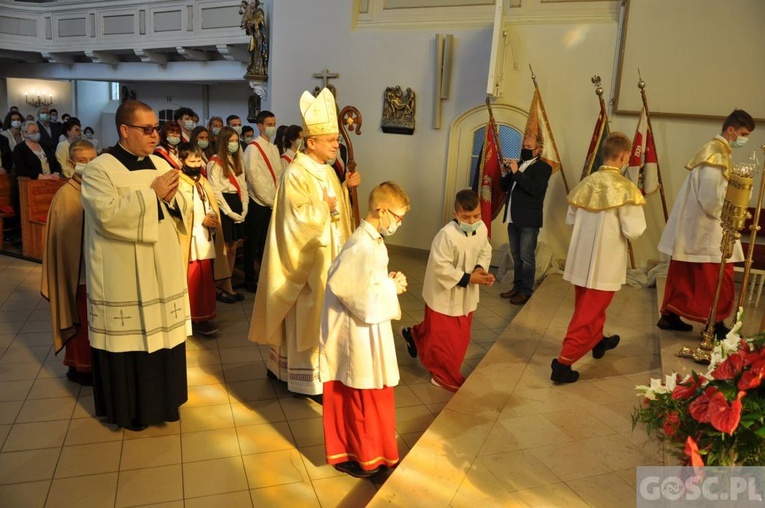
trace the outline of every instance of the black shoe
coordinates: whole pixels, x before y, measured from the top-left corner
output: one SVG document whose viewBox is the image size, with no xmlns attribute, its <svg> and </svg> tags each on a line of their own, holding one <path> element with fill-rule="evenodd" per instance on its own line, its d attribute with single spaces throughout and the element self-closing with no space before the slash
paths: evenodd
<svg viewBox="0 0 765 508">
<path fill-rule="evenodd" d="M 131 420 L 130 424 L 125 426 L 124 428 L 131 431 L 138 432 L 145 430 L 148 426 L 149 425 L 142 424 L 139 422 L 135 420 Z"/>
<path fill-rule="evenodd" d="M 613 349 L 617 347 L 620 341 L 620 335 L 614 335 L 612 336 L 603 336 L 602 340 L 592 349 L 592 354 L 593 358 L 598 359 L 602 358 L 605 354 L 607 350 Z"/>
<path fill-rule="evenodd" d="M 244 289 L 251 293 L 256 293 L 257 289 L 257 282 L 246 282 L 242 285 Z"/>
<path fill-rule="evenodd" d="M 323 406 L 323 394 L 315 394 L 315 395 L 299 393 L 300 392 L 290 392 L 294 398 L 301 398 L 305 399 L 306 398 L 312 400 L 318 404 Z"/>
<path fill-rule="evenodd" d="M 657 327 L 664 330 L 673 330 L 685 332 L 693 331 L 693 325 L 686 323 L 681 320 L 680 316 L 674 313 L 669 313 L 667 314 L 662 314 L 660 319 L 657 323 Z"/>
<path fill-rule="evenodd" d="M 83 386 L 93 386 L 93 377 L 91 372 L 78 372 L 75 368 L 70 366 L 66 374 L 67 379 L 75 383 L 79 384 Z"/>
<path fill-rule="evenodd" d="M 403 327 L 399 330 L 401 335 L 405 341 L 407 346 L 407 351 L 412 358 L 416 358 L 418 354 L 416 345 L 411 334 L 411 327 Z"/>
<path fill-rule="evenodd" d="M 350 475 L 357 478 L 367 478 L 372 476 L 376 474 L 380 471 L 380 466 L 371 471 L 367 471 L 362 468 L 358 462 L 352 461 L 348 461 L 334 465 L 335 469 L 339 471 Z"/>
<path fill-rule="evenodd" d="M 236 298 L 231 294 L 223 290 L 218 290 L 216 296 L 217 301 L 224 303 L 231 304 L 236 303 Z"/>
<path fill-rule="evenodd" d="M 504 292 L 500 293 L 500 297 L 506 299 L 512 298 L 518 295 L 518 291 L 514 290 L 516 289 L 511 289 L 511 290 Z"/>
<path fill-rule="evenodd" d="M 727 335 L 730 331 L 730 328 L 727 327 L 723 321 L 720 321 L 714 324 L 714 331 L 717 341 L 721 341 L 725 340 Z"/>
<path fill-rule="evenodd" d="M 201 322 L 192 322 L 192 328 L 193 332 L 205 336 L 215 336 L 219 331 L 217 327 L 210 321 L 203 321 Z"/>
<path fill-rule="evenodd" d="M 579 372 L 572 370 L 571 365 L 560 364 L 557 359 L 552 359 L 551 366 L 552 371 L 550 379 L 556 384 L 573 383 L 579 379 Z"/>
<path fill-rule="evenodd" d="M 234 292 L 232 295 L 235 301 L 242 301 L 246 298 L 245 297 L 243 294 Z"/>
</svg>

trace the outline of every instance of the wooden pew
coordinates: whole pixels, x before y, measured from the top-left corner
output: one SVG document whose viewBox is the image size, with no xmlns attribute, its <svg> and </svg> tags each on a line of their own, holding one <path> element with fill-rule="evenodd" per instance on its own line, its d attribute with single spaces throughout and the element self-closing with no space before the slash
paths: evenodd
<svg viewBox="0 0 765 508">
<path fill-rule="evenodd" d="M 3 238 L 5 230 L 4 223 L 4 219 L 8 218 L 12 218 L 16 216 L 13 207 L 11 187 L 10 176 L 6 173 L 0 175 L 0 250 L 3 246 Z"/>
<path fill-rule="evenodd" d="M 53 197 L 60 187 L 66 183 L 66 179 L 37 179 L 33 180 L 26 177 L 21 177 L 17 180 L 19 184 L 22 239 L 22 252 L 25 257 L 37 260 L 42 260 L 45 225 L 49 208 Z"/>
</svg>

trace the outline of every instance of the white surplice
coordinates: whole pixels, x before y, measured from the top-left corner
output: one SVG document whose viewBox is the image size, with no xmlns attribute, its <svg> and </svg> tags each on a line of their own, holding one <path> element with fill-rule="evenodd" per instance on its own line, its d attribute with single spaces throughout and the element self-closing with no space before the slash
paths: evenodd
<svg viewBox="0 0 765 508">
<path fill-rule="evenodd" d="M 563 278 L 576 286 L 605 291 L 618 291 L 626 281 L 627 255 L 627 240 L 634 240 L 642 234 L 646 227 L 643 206 L 630 204 L 626 204 L 620 207 L 593 212 L 569 206 L 566 220 L 567 224 L 574 226 L 568 251 Z"/>
<path fill-rule="evenodd" d="M 720 221 L 721 214 L 728 183 L 719 167 L 701 164 L 693 169 L 686 178 L 675 201 L 658 246 L 658 251 L 671 256 L 673 260 L 700 263 L 718 263 L 722 260 L 720 247 L 723 233 Z M 739 262 L 744 260 L 743 251 L 739 240 L 734 243 L 733 255 L 727 262 Z M 729 142 L 720 136 L 716 136 L 727 146 Z"/>
<path fill-rule="evenodd" d="M 87 274 L 89 335 L 92 347 L 112 352 L 144 351 L 150 353 L 162 349 L 170 349 L 182 343 L 191 332 L 191 326 L 186 277 L 178 239 L 178 229 L 185 230 L 183 221 L 173 217 L 165 203 L 158 199 L 150 184 L 156 177 L 172 169 L 161 157 L 150 156 L 156 170 L 129 170 L 112 155 L 103 154 L 87 165 L 82 182 L 82 199 L 85 216 L 85 255 Z M 181 214 L 189 213 L 190 204 L 178 192 L 172 203 Z M 160 207 L 164 218 L 159 220 Z"/>
<path fill-rule="evenodd" d="M 465 234 L 456 221 L 450 221 L 434 236 L 427 265 L 423 287 L 423 299 L 429 308 L 439 313 L 450 316 L 466 316 L 477 308 L 480 292 L 478 284 L 469 284 L 465 287 L 457 286 L 465 274 L 471 274 L 478 265 L 488 270 L 491 259 L 491 246 L 488 240 L 488 230 L 483 223 L 474 234 Z"/>
<path fill-rule="evenodd" d="M 349 387 L 359 389 L 377 389 L 398 385 L 399 373 L 391 324 L 391 320 L 400 320 L 401 314 L 395 283 L 389 276 L 387 250 L 380 235 L 370 223 L 362 221 L 361 226 L 353 233 L 332 265 L 329 272 L 322 316 L 320 351 L 320 378 L 322 382 L 339 381 Z"/>
</svg>

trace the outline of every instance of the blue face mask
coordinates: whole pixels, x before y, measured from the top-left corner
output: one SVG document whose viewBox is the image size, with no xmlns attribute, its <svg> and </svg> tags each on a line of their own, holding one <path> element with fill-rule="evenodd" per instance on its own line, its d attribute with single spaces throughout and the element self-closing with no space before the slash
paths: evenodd
<svg viewBox="0 0 765 508">
<path fill-rule="evenodd" d="M 471 235 L 476 232 L 479 227 L 484 223 L 480 220 L 474 224 L 470 224 L 459 221 L 458 222 L 461 230 L 467 234 Z"/>
</svg>

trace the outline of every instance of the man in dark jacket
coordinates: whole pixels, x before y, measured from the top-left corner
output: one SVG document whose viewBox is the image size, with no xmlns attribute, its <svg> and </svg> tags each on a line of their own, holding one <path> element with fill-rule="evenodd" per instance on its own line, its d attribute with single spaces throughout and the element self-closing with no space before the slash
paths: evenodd
<svg viewBox="0 0 765 508">
<path fill-rule="evenodd" d="M 525 304 L 530 298 L 533 290 L 535 274 L 535 252 L 539 230 L 543 223 L 543 205 L 549 179 L 552 173 L 552 167 L 539 157 L 542 151 L 542 140 L 536 135 L 528 133 L 524 136 L 520 160 L 506 159 L 503 163 L 501 185 L 508 194 L 504 215 L 504 221 L 507 225 L 510 248 L 514 264 L 514 281 L 512 290 L 500 294 L 504 298 L 510 298 L 511 303 L 517 305 Z"/>
</svg>

